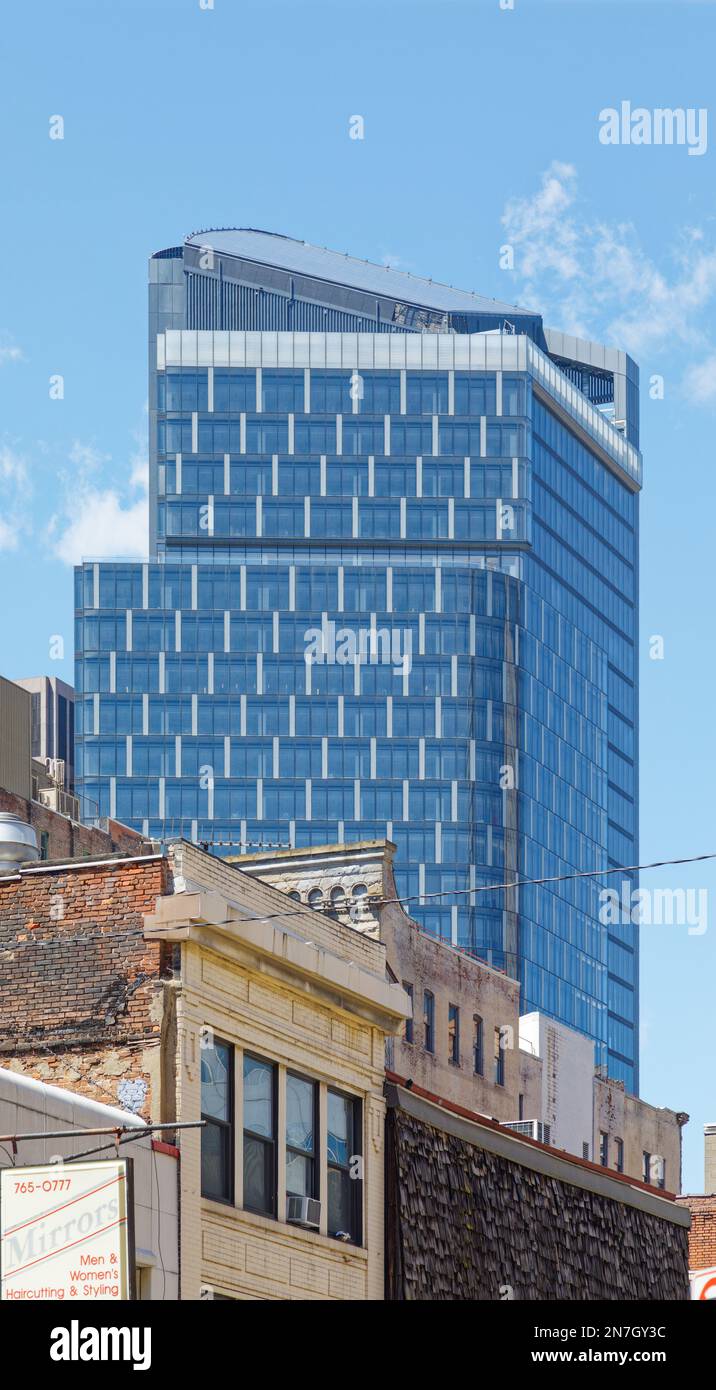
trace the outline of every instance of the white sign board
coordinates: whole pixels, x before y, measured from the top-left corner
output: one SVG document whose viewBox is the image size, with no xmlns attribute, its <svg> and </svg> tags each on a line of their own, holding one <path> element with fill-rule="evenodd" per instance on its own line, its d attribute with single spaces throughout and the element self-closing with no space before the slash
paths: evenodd
<svg viewBox="0 0 716 1390">
<path fill-rule="evenodd" d="M 80 1304 L 132 1298 L 133 1239 L 132 1235 L 131 1168 L 127 1159 L 86 1162 L 80 1161 L 33 1167 L 0 1169 L 0 1299 L 17 1301 L 56 1299 Z"/>
<path fill-rule="evenodd" d="M 716 1266 L 697 1271 L 690 1271 L 691 1293 L 692 1300 L 707 1301 L 716 1300 Z"/>
</svg>

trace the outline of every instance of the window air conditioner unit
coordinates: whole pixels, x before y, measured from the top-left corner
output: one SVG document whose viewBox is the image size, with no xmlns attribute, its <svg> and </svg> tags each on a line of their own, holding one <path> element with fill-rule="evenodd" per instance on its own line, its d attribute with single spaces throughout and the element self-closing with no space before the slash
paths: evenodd
<svg viewBox="0 0 716 1390">
<path fill-rule="evenodd" d="M 320 1201 L 313 1198 L 295 1195 L 287 1195 L 287 1223 L 295 1224 L 305 1228 L 318 1230 L 320 1225 L 321 1205 Z"/>
</svg>

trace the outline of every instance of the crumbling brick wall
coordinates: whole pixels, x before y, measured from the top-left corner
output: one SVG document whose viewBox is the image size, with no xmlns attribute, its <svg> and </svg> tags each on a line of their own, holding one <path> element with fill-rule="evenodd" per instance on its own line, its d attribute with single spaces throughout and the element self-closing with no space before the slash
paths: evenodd
<svg viewBox="0 0 716 1390">
<path fill-rule="evenodd" d="M 0 1064 L 39 1079 L 77 1090 L 94 1099 L 155 1119 L 163 1107 L 161 1053 L 162 1032 L 171 1003 L 172 947 L 143 939 L 143 914 L 154 911 L 157 897 L 170 890 L 170 871 L 165 859 L 154 856 L 136 860 L 108 859 L 98 864 L 27 868 L 0 878 Z"/>
</svg>

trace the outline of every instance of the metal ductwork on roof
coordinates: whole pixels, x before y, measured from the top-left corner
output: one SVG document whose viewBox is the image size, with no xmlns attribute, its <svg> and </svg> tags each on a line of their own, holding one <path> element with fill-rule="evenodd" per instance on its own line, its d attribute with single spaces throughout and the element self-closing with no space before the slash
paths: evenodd
<svg viewBox="0 0 716 1390">
<path fill-rule="evenodd" d="M 0 814 L 0 872 L 10 867 L 31 861 L 36 861 L 40 857 L 36 832 L 33 827 L 12 813 L 4 812 Z"/>
</svg>

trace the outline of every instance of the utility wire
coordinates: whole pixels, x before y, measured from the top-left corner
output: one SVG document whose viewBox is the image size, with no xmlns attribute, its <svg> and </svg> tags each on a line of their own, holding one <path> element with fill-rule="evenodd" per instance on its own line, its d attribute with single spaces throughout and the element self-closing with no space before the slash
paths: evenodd
<svg viewBox="0 0 716 1390">
<path fill-rule="evenodd" d="M 641 864 L 589 870 L 536 878 L 522 879 L 496 884 L 478 885 L 464 889 L 451 889 L 402 897 L 386 898 L 373 898 L 365 895 L 354 900 L 347 894 L 345 900 L 377 907 L 436 899 L 512 890 L 516 888 L 619 874 L 633 873 L 657 868 L 715 860 L 715 852 Z M 316 911 L 324 915 L 323 909 L 315 909 L 308 904 L 299 908 L 280 911 L 262 916 L 235 917 L 206 925 L 219 926 L 246 923 L 264 924 L 277 919 L 298 916 L 306 917 L 307 912 Z M 57 937 L 48 939 L 20 941 L 0 951 L 0 956 L 11 955 L 20 948 L 67 944 L 67 938 Z M 134 934 L 105 932 L 99 937 L 81 936 L 74 939 L 79 943 L 95 943 L 124 936 L 134 938 Z M 174 932 L 176 927 L 152 928 L 154 940 Z M 334 910 L 341 911 L 337 905 Z"/>
<path fill-rule="evenodd" d="M 447 896 L 457 896 L 476 893 L 494 892 L 528 886 L 579 879 L 589 877 L 600 877 L 620 873 L 631 873 L 661 867 L 699 862 L 716 859 L 716 852 L 701 855 L 635 865 L 575 872 L 567 874 L 528 879 L 517 879 L 512 882 L 493 885 L 483 885 L 461 890 L 445 890 L 441 892 L 419 894 L 401 898 L 380 899 L 380 905 L 399 904 Z"/>
</svg>

